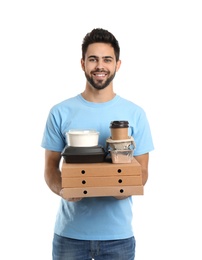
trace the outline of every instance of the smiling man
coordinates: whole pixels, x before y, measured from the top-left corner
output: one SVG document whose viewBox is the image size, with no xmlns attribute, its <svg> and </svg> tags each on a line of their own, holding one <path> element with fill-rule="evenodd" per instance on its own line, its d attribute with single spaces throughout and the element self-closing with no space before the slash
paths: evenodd
<svg viewBox="0 0 202 260">
<path fill-rule="evenodd" d="M 98 90 L 103 89 L 109 86 L 114 78 L 117 70 L 119 69 L 121 62 L 120 60 L 116 61 L 116 57 L 115 56 L 113 47 L 109 44 L 107 47 L 105 43 L 95 43 L 90 46 L 89 47 L 86 54 L 86 58 L 82 59 L 81 62 L 83 70 L 84 70 L 87 81 L 87 85 L 86 86 L 89 84 L 93 87 Z M 107 53 L 108 55 L 105 54 Z M 96 56 L 99 55 L 101 56 Z"/>
<path fill-rule="evenodd" d="M 69 98 L 53 106 L 50 111 L 47 120 L 42 141 L 42 146 L 45 150 L 45 167 L 44 174 L 45 180 L 48 186 L 53 192 L 61 197 L 60 206 L 57 215 L 54 231 L 52 256 L 54 260 L 135 260 L 135 239 L 132 224 L 133 212 L 132 197 L 112 197 L 112 196 L 81 198 L 63 198 L 63 191 L 61 185 L 61 172 L 60 167 L 61 153 L 67 144 L 66 133 L 72 129 L 95 129 L 100 133 L 99 140 L 99 144 L 105 147 L 106 140 L 110 135 L 110 122 L 114 120 L 127 120 L 130 124 L 129 135 L 133 137 L 136 143 L 136 148 L 133 155 L 142 166 L 143 185 L 147 184 L 148 172 L 149 152 L 154 149 L 149 125 L 146 114 L 142 108 L 134 103 L 121 97 L 114 92 L 113 85 L 113 80 L 121 65 L 119 44 L 113 34 L 106 30 L 98 28 L 93 30 L 84 37 L 82 45 L 82 51 L 81 66 L 86 78 L 86 84 L 83 92 L 74 97 Z"/>
</svg>

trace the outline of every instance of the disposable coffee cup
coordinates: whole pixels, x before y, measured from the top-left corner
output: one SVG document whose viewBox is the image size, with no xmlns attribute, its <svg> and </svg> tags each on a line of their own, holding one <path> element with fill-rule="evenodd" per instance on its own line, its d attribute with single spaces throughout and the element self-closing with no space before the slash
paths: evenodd
<svg viewBox="0 0 202 260">
<path fill-rule="evenodd" d="M 127 121 L 123 121 L 123 120 L 121 121 L 113 121 L 110 123 L 111 137 L 112 140 L 122 140 L 130 138 L 128 136 L 128 132 L 129 122 Z"/>
</svg>

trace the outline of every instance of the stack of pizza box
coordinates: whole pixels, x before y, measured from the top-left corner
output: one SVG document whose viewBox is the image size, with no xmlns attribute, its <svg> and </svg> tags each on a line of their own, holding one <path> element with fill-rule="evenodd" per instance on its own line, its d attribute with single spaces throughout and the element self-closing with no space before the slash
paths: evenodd
<svg viewBox="0 0 202 260">
<path fill-rule="evenodd" d="M 63 193 L 63 198 L 91 197 L 110 196 L 122 196 L 143 195 L 142 173 L 141 166 L 134 157 L 130 163 L 113 163 L 109 162 L 91 163 L 68 163 L 64 160 L 63 160 L 61 169 L 61 173 Z"/>
</svg>

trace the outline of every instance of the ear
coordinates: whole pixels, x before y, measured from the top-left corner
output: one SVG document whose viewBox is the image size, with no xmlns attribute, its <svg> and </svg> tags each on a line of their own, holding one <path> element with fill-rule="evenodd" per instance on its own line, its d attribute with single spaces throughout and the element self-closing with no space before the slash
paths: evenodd
<svg viewBox="0 0 202 260">
<path fill-rule="evenodd" d="M 118 60 L 116 64 L 116 73 L 118 71 L 121 65 L 121 60 Z"/>
<path fill-rule="evenodd" d="M 81 59 L 81 67 L 84 72 L 85 70 L 85 64 L 83 59 Z"/>
</svg>

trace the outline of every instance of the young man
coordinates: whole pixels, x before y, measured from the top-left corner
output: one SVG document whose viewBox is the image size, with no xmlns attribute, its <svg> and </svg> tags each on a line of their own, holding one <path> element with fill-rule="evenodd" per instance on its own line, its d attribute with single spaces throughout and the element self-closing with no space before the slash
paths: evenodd
<svg viewBox="0 0 202 260">
<path fill-rule="evenodd" d="M 153 144 L 148 121 L 145 113 L 143 109 L 132 102 L 122 98 L 113 91 L 113 80 L 121 65 L 119 44 L 115 37 L 109 31 L 99 28 L 93 30 L 84 37 L 82 45 L 82 53 L 81 66 L 86 78 L 86 83 L 84 91 L 76 96 L 63 101 L 52 107 L 48 116 L 44 132 L 42 143 L 42 147 L 45 148 L 45 180 L 50 189 L 55 193 L 61 197 L 61 201 L 55 224 L 52 255 L 54 260 L 88 260 L 92 259 L 99 260 L 135 260 L 135 240 L 132 225 L 132 197 L 105 197 L 73 198 L 63 199 L 63 194 L 61 186 L 61 173 L 60 168 L 61 152 L 66 145 L 66 133 L 71 129 L 94 129 L 100 132 L 99 140 L 99 144 L 105 146 L 106 140 L 110 135 L 110 122 L 116 120 L 127 120 L 130 126 L 128 134 L 134 138 L 136 145 L 134 156 L 142 166 L 143 184 L 147 183 L 148 171 L 149 152 L 153 150 Z"/>
</svg>

